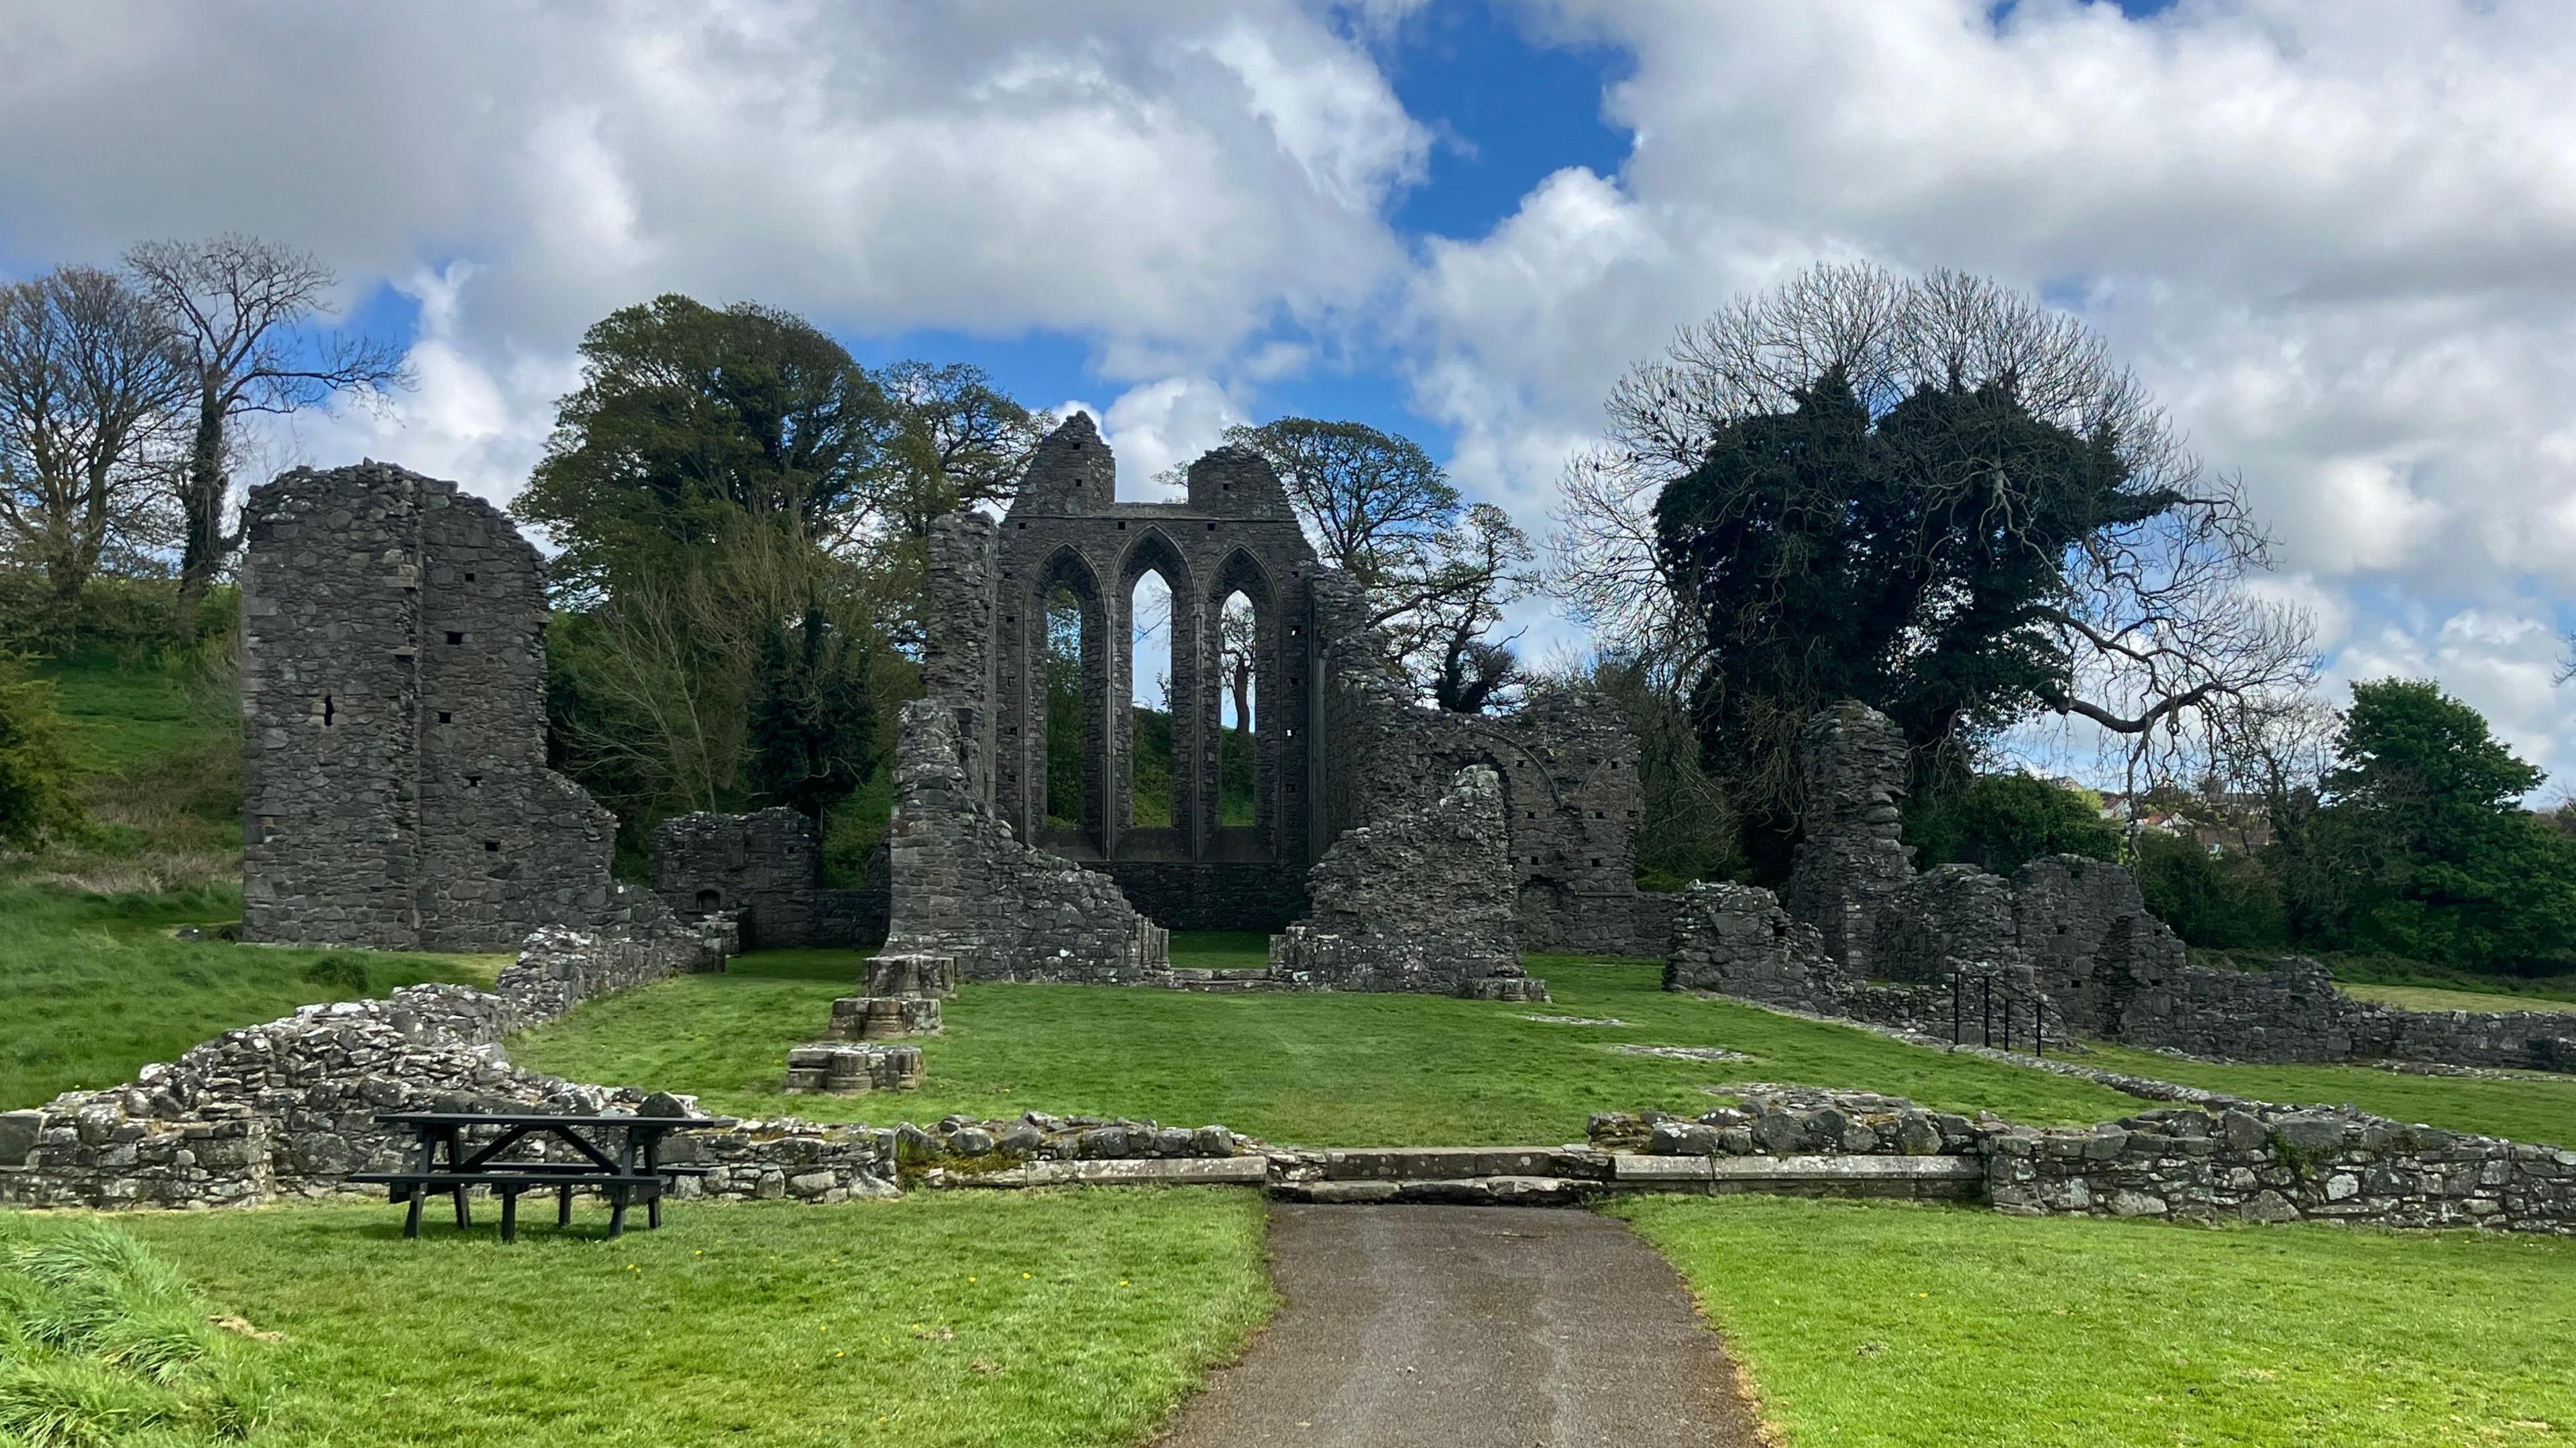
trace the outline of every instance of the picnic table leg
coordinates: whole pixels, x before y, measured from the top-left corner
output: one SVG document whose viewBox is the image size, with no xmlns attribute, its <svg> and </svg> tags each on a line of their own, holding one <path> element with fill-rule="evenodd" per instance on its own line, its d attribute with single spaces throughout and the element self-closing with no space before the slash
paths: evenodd
<svg viewBox="0 0 2576 1448">
<path fill-rule="evenodd" d="M 453 1206 L 456 1224 L 460 1229 L 470 1228 L 471 1224 L 468 1200 L 469 1187 L 461 1182 L 452 1187 Z"/>
<path fill-rule="evenodd" d="M 647 1205 L 648 1215 L 648 1229 L 657 1230 L 661 1225 L 661 1193 L 656 1187 L 648 1199 Z"/>
<path fill-rule="evenodd" d="M 415 1185 L 408 1189 L 408 1205 L 403 1235 L 408 1239 L 416 1239 L 419 1235 L 423 1205 L 426 1193 L 425 1188 Z"/>
<path fill-rule="evenodd" d="M 516 1214 L 519 1187 L 511 1186 L 499 1187 L 502 1197 L 501 1240 L 504 1244 L 515 1241 Z"/>
<path fill-rule="evenodd" d="M 612 1212 L 608 1238 L 614 1239 L 622 1235 L 629 1198 L 629 1188 L 622 1186 L 611 1188 Z"/>
<path fill-rule="evenodd" d="M 558 1187 L 558 1227 L 569 1227 L 571 1220 L 571 1204 L 573 1189 L 571 1185 L 566 1184 Z"/>
</svg>

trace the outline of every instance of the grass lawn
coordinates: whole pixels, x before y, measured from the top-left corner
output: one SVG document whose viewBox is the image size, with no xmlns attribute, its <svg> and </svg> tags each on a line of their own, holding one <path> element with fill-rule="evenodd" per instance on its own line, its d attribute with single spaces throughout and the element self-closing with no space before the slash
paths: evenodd
<svg viewBox="0 0 2576 1448">
<path fill-rule="evenodd" d="M 1214 1121 L 1279 1142 L 1307 1145 L 1552 1143 L 1580 1139 L 1592 1111 L 1710 1108 L 1709 1086 L 1759 1080 L 1864 1087 L 1963 1112 L 1985 1107 L 2031 1123 L 2085 1123 L 2133 1113 L 2137 1100 L 2084 1082 L 1898 1043 L 1869 1033 L 1661 991 L 1658 965 L 1534 960 L 1556 1000 L 1536 1007 L 1413 995 L 1302 993 L 1222 995 L 1083 986 L 967 985 L 945 1011 L 946 1034 L 925 1040 L 927 1089 L 897 1096 L 787 1096 L 776 1092 L 787 1047 L 821 1035 L 833 996 L 855 992 L 859 965 L 849 952 L 804 951 L 739 957 L 727 974 L 686 977 L 590 1006 L 509 1044 L 514 1062 L 571 1078 L 697 1093 L 709 1109 L 739 1115 L 875 1121 L 928 1120 L 953 1112 L 1006 1117 L 1027 1109 L 1128 1115 L 1193 1126 Z M 1618 1055 L 1617 1043 L 1726 1047 L 1753 1057 L 1739 1063 Z M 1176 964 L 1259 959 L 1242 942 L 1176 937 Z M 1525 1019 L 1533 1014 L 1620 1019 L 1622 1026 L 1569 1026 Z"/>
<path fill-rule="evenodd" d="M 2186 1059 L 2141 1050 L 2096 1044 L 2083 1063 L 2266 1101 L 2293 1104 L 2349 1105 L 2397 1120 L 2504 1137 L 2520 1141 L 2576 1146 L 2576 1075 L 2494 1080 L 2413 1075 L 2356 1065 L 2234 1065 Z"/>
<path fill-rule="evenodd" d="M 1274 1304 L 1261 1267 L 1262 1205 L 1250 1192 L 1202 1190 L 917 1194 L 901 1201 L 839 1205 L 676 1203 L 661 1230 L 603 1241 L 604 1209 L 576 1210 L 577 1236 L 539 1225 L 505 1249 L 488 1223 L 466 1237 L 445 1226 L 404 1242 L 397 1212 L 378 1203 L 199 1214 L 133 1213 L 114 1220 L 183 1269 L 214 1308 L 284 1337 L 268 1356 L 278 1380 L 279 1421 L 253 1442 L 357 1445 L 493 1443 L 842 1445 L 1115 1445 L 1139 1442 L 1213 1361 L 1233 1352 Z"/>
<path fill-rule="evenodd" d="M 2342 982 L 2338 987 L 2345 995 L 2415 1011 L 2493 1013 L 2531 1011 L 2555 1011 L 2576 1013 L 2576 1003 L 2544 997 L 2484 992 L 2451 988 Z"/>
<path fill-rule="evenodd" d="M 35 673 L 55 684 L 59 707 L 70 728 L 74 761 L 86 771 L 124 773 L 200 747 L 222 736 L 238 746 L 237 732 L 214 721 L 192 700 L 182 676 L 151 663 L 128 659 L 115 650 L 92 648 L 41 664 Z"/>
<path fill-rule="evenodd" d="M 2576 1430 L 2576 1379 L 2566 1353 L 2576 1334 L 2576 1242 L 2300 1226 L 2222 1230 L 2097 1219 L 2019 1219 L 1966 1209 L 1782 1199 L 1654 1197 L 1615 1208 L 1679 1266 L 1793 1444 L 1865 1448 L 2125 1448 L 2129 1445 L 2532 1445 L 2565 1443 Z"/>
<path fill-rule="evenodd" d="M 142 1064 L 171 1058 L 224 1030 L 278 1018 L 302 1004 L 384 994 L 398 986 L 433 979 L 490 985 L 507 956 L 406 955 L 365 951 L 299 949 L 174 939 L 169 932 L 182 923 L 230 920 L 241 913 L 237 893 L 215 890 L 111 898 L 39 887 L 0 885 L 0 1110 L 35 1105 L 66 1089 L 105 1086 L 129 1080 Z"/>
</svg>

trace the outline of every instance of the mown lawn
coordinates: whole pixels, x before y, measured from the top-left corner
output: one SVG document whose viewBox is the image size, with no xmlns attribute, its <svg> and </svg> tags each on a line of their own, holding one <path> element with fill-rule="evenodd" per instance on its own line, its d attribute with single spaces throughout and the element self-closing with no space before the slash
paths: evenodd
<svg viewBox="0 0 2576 1448">
<path fill-rule="evenodd" d="M 297 949 L 174 939 L 170 932 L 180 924 L 230 920 L 241 913 L 237 892 L 213 890 L 134 896 L 97 896 L 43 887 L 0 885 L 0 1110 L 37 1104 L 64 1090 L 126 1082 L 145 1063 L 170 1059 L 221 1031 L 277 1018 L 302 1004 L 384 994 L 401 985 L 436 979 L 488 985 L 508 958 Z"/>
<path fill-rule="evenodd" d="M 2338 989 L 2352 997 L 2417 1011 L 2458 1011 L 2492 1013 L 2531 1011 L 2576 1013 L 2576 1003 L 2545 997 L 2438 987 L 2360 983 L 2341 983 Z"/>
<path fill-rule="evenodd" d="M 398 1212 L 375 1204 L 199 1214 L 126 1213 L 114 1220 L 179 1265 L 213 1306 L 284 1337 L 267 1355 L 279 1382 L 277 1423 L 253 1442 L 371 1445 L 531 1442 L 595 1445 L 1121 1445 L 1139 1442 L 1212 1362 L 1234 1351 L 1274 1305 L 1261 1268 L 1261 1204 L 1251 1192 L 1204 1190 L 917 1194 L 902 1201 L 838 1205 L 675 1203 L 662 1230 L 602 1241 L 600 1211 L 577 1212 L 575 1236 L 540 1225 L 504 1249 L 488 1224 L 467 1235 L 433 1225 L 418 1242 L 400 1239 Z"/>
<path fill-rule="evenodd" d="M 954 1112 L 1006 1117 L 1028 1109 L 1147 1117 L 1171 1124 L 1219 1123 L 1275 1141 L 1308 1145 L 1553 1143 L 1579 1139 L 1596 1110 L 1709 1110 L 1711 1087 L 1759 1080 L 1849 1086 L 1905 1095 L 1946 1110 L 1990 1109 L 2029 1123 L 2085 1123 L 2133 1113 L 2137 1100 L 2085 1083 L 1741 1006 L 1661 992 L 1657 965 L 1534 960 L 1556 1000 L 1531 1007 L 1426 996 L 1325 993 L 1218 995 L 1105 987 L 969 985 L 945 1009 L 946 1033 L 924 1040 L 927 1088 L 897 1096 L 787 1096 L 776 1092 L 788 1046 L 821 1036 L 833 996 L 856 991 L 857 957 L 841 952 L 794 952 L 737 958 L 728 974 L 688 977 L 584 1007 L 560 1024 L 510 1042 L 514 1062 L 571 1078 L 697 1093 L 712 1111 L 868 1121 L 929 1120 Z M 1618 1055 L 1620 1043 L 1725 1047 L 1752 1057 L 1736 1063 Z M 1260 958 L 1238 943 L 1180 938 L 1184 963 Z M 1530 1020 L 1531 1014 L 1617 1019 L 1625 1025 L 1575 1026 Z"/>
<path fill-rule="evenodd" d="M 1766 1416 L 1799 1448 L 2129 1448 L 2129 1444 L 2307 1448 L 2317 1445 L 2562 1445 L 2575 1433 L 2576 1241 L 2295 1227 L 2220 1230 L 2096 1219 L 2016 1219 L 1968 1209 L 1776 1199 L 1633 1199 L 1614 1209 L 1678 1264 L 1731 1349 L 1759 1386 Z"/>
<path fill-rule="evenodd" d="M 2347 1105 L 2402 1121 L 2541 1143 L 2576 1146 L 2576 1076 L 2538 1076 L 2500 1080 L 2415 1075 L 2357 1065 L 2246 1065 L 2215 1063 L 2114 1046 L 2094 1045 L 2083 1063 L 2264 1101 L 2292 1104 Z"/>
</svg>

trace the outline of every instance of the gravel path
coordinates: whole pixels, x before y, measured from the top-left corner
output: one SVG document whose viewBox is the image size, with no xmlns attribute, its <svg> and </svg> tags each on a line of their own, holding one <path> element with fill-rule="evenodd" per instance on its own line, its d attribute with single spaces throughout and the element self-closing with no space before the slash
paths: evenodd
<svg viewBox="0 0 2576 1448">
<path fill-rule="evenodd" d="M 1244 1448 L 1248 1445 L 1298 1445 L 1302 1448 L 1498 1448 L 1515 1444 L 1557 1448 L 1754 1448 L 1753 1420 L 1734 1391 L 1731 1367 L 1671 1266 L 1615 1220 L 1584 1211 L 1497 1207 L 1278 1205 L 1271 1209 L 1272 1275 L 1287 1304 L 1238 1365 L 1214 1372 L 1205 1391 L 1185 1407 L 1161 1448 Z"/>
</svg>

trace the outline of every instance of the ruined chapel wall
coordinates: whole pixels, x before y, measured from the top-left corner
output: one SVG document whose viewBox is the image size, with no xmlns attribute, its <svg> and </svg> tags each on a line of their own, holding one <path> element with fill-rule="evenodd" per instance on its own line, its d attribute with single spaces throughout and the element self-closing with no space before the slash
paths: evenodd
<svg viewBox="0 0 2576 1448">
<path fill-rule="evenodd" d="M 676 914 L 687 920 L 725 911 L 738 917 L 746 950 L 849 943 L 847 933 L 835 939 L 826 929 L 821 855 L 811 822 L 792 808 L 778 807 L 741 815 L 694 813 L 663 821 L 654 830 L 650 841 L 654 892 Z"/>
<path fill-rule="evenodd" d="M 1828 953 L 1861 976 L 1874 974 L 1873 950 L 1880 909 L 1913 878 L 1912 849 L 1901 844 L 1899 803 L 1907 783 L 1908 751 L 1904 736 L 1886 716 L 1859 703 L 1847 701 L 1817 714 L 1802 730 L 1799 752 L 1804 795 L 1804 837 L 1797 847 L 1783 902 L 1794 917 L 1818 927 Z"/>
<path fill-rule="evenodd" d="M 543 561 L 497 509 L 444 483 L 382 463 L 326 471 L 295 470 L 252 492 L 244 568 L 245 936 L 253 940 L 440 950 L 510 950 L 536 927 L 668 923 L 653 901 L 611 883 L 615 819 L 569 780 L 545 768 Z"/>
<path fill-rule="evenodd" d="M 410 475 L 380 466 L 326 474 L 299 469 L 253 491 L 247 515 L 242 582 L 241 680 L 245 754 L 244 936 L 257 941 L 407 948 L 418 946 L 417 598 L 422 583 L 417 509 Z"/>
</svg>

